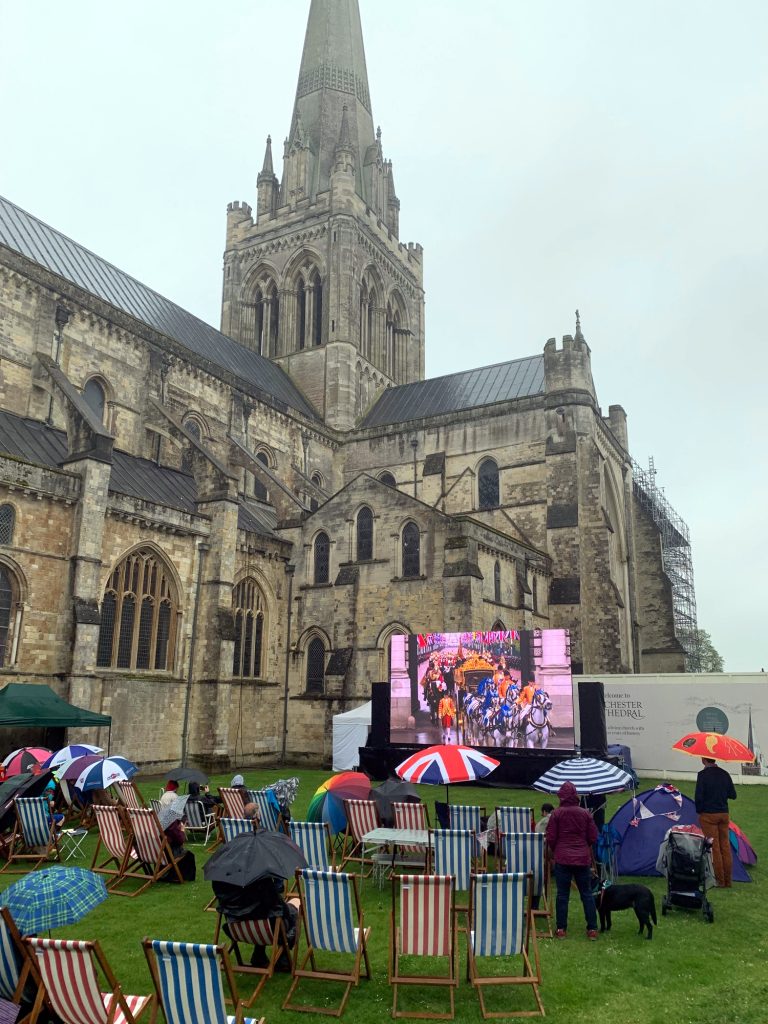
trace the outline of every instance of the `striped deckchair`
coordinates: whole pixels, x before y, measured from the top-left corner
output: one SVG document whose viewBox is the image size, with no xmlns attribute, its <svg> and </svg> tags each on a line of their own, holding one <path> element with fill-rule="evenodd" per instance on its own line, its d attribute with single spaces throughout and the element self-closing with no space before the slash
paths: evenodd
<svg viewBox="0 0 768 1024">
<path fill-rule="evenodd" d="M 392 802 L 394 828 L 428 831 L 430 827 L 428 811 L 426 804 L 415 802 Z M 425 868 L 428 854 L 427 849 L 422 846 L 402 844 L 398 846 L 398 853 L 410 855 L 412 863 L 424 863 Z"/>
<path fill-rule="evenodd" d="M 186 828 L 188 833 L 204 833 L 204 838 L 200 840 L 204 845 L 208 843 L 210 834 L 214 827 L 215 817 L 213 813 L 206 813 L 204 804 L 200 800 L 194 799 L 187 799 L 185 806 L 185 818 Z"/>
<path fill-rule="evenodd" d="M 545 838 L 543 834 L 532 832 L 504 834 L 500 838 L 505 872 L 531 874 L 532 878 L 531 895 L 532 913 L 535 925 L 537 918 L 544 918 L 548 931 L 539 934 L 552 937 L 551 912 L 548 901 L 547 884 L 547 864 L 545 854 Z"/>
<path fill-rule="evenodd" d="M 223 843 L 227 843 L 237 836 L 253 831 L 255 823 L 252 819 L 221 817 L 218 821 L 218 837 L 216 841 L 206 852 L 211 852 Z M 215 895 L 204 907 L 204 911 L 217 911 L 217 899 Z M 216 933 L 216 941 L 218 938 L 218 927 Z"/>
<path fill-rule="evenodd" d="M 483 1019 L 545 1015 L 539 992 L 541 974 L 535 932 L 532 925 L 530 899 L 531 875 L 519 873 L 493 873 L 473 876 L 470 897 L 470 928 L 467 945 L 467 977 L 477 990 Z M 491 1011 L 486 1008 L 484 992 L 490 986 L 515 986 L 531 985 L 538 1010 L 510 1010 L 508 998 L 504 1000 L 505 1010 Z M 520 958 L 520 967 L 517 974 L 497 974 L 482 976 L 478 969 L 478 960 L 484 957 Z M 535 970 L 532 966 L 528 951 L 533 945 Z"/>
<path fill-rule="evenodd" d="M 226 951 L 221 946 L 145 939 L 143 946 L 159 1002 L 167 1024 L 263 1024 L 263 1019 L 245 1018 L 242 1004 L 238 997 L 236 982 Z M 226 979 L 235 1012 L 232 1016 L 227 1010 L 222 974 Z"/>
<path fill-rule="evenodd" d="M 124 869 L 121 881 L 129 879 L 141 880 L 142 884 L 131 892 L 124 890 L 118 893 L 124 895 L 139 895 L 156 882 L 167 872 L 173 871 L 179 884 L 184 881 L 177 863 L 182 858 L 175 858 L 171 850 L 168 840 L 160 826 L 158 819 L 154 811 L 146 808 L 134 809 L 129 808 L 127 812 L 132 834 L 132 840 L 137 866 Z M 115 888 L 110 888 L 110 892 L 119 892 Z"/>
<path fill-rule="evenodd" d="M 30 949 L 42 979 L 45 992 L 54 1011 L 65 1024 L 132 1024 L 154 1007 L 154 995 L 124 995 L 122 990 L 97 942 L 29 938 L 24 940 Z M 33 1021 L 42 1008 L 43 997 L 41 989 L 33 1009 Z M 107 992 L 102 990 L 100 972 L 106 981 Z"/>
<path fill-rule="evenodd" d="M 117 790 L 121 801 L 126 808 L 131 809 L 143 809 L 146 805 L 142 795 L 133 781 L 128 780 L 126 781 L 120 781 L 116 783 Z"/>
<path fill-rule="evenodd" d="M 501 846 L 501 837 L 505 834 L 533 832 L 533 809 L 529 807 L 497 806 L 495 809 L 497 856 Z"/>
<path fill-rule="evenodd" d="M 139 867 L 135 852 L 132 848 L 132 832 L 125 820 L 125 812 L 121 807 L 94 805 L 93 809 L 99 835 L 91 865 L 91 871 L 111 876 L 111 881 L 107 883 L 108 890 L 118 895 L 134 895 L 133 892 L 116 890 L 114 887 L 120 882 L 129 866 L 133 868 Z M 100 852 L 108 855 L 99 863 Z"/>
<path fill-rule="evenodd" d="M 455 882 L 455 891 L 460 892 L 468 892 L 472 874 L 479 869 L 478 846 L 474 830 L 452 830 L 433 829 L 430 833 L 430 869 L 434 874 L 454 876 Z M 456 913 L 467 913 L 468 903 L 455 903 Z"/>
<path fill-rule="evenodd" d="M 334 869 L 334 852 L 329 852 L 331 841 L 329 826 L 325 823 L 292 820 L 289 825 L 291 838 L 300 847 L 306 858 L 308 867 L 325 871 Z"/>
<path fill-rule="evenodd" d="M 150 801 L 150 805 L 151 809 L 155 811 L 156 814 L 159 814 L 162 807 L 161 800 L 153 797 Z"/>
<path fill-rule="evenodd" d="M 275 803 L 275 799 L 270 790 L 257 790 L 247 789 L 249 802 L 255 803 L 259 812 L 259 822 L 261 827 L 268 830 L 287 832 L 281 813 Z"/>
<path fill-rule="evenodd" d="M 458 983 L 456 968 L 456 927 L 453 907 L 454 879 L 447 875 L 404 875 L 392 880 L 391 948 L 389 982 L 393 989 L 392 1017 L 411 1017 L 425 1019 L 453 1019 L 455 1014 L 454 989 Z M 398 987 L 403 985 L 414 986 L 448 986 L 450 1000 L 450 1013 L 441 1013 L 398 1009 Z M 400 957 L 446 958 L 447 962 L 447 974 L 402 974 Z M 398 888 L 400 896 L 399 922 L 397 925 L 396 898 Z"/>
<path fill-rule="evenodd" d="M 362 960 L 365 965 L 365 977 L 370 979 L 371 973 L 367 947 L 370 929 L 365 927 L 355 876 L 339 872 L 325 872 L 307 869 L 297 872 L 301 899 L 301 914 L 306 947 L 303 958 L 299 963 L 299 939 L 294 948 L 293 981 L 281 1008 L 328 1014 L 339 1017 L 343 1013 L 352 987 L 359 984 Z M 302 978 L 338 982 L 345 986 L 341 1002 L 334 1008 L 295 1003 L 292 998 Z M 353 955 L 354 959 L 350 968 L 336 970 L 319 966 L 315 955 L 319 952 Z"/>
<path fill-rule="evenodd" d="M 0 998 L 21 1007 L 23 1001 L 27 1003 L 26 1012 L 16 1020 L 16 1024 L 30 1024 L 32 1020 L 31 1006 L 39 993 L 42 984 L 35 961 L 25 945 L 12 916 L 7 907 L 0 907 Z M 46 1006 L 50 1009 L 47 997 L 43 996 Z"/>
<path fill-rule="evenodd" d="M 254 920 L 230 921 L 225 925 L 231 942 L 227 953 L 234 953 L 236 963 L 230 966 L 234 973 L 250 974 L 259 976 L 259 981 L 254 991 L 248 999 L 243 1001 L 244 1005 L 250 1008 L 258 997 L 268 979 L 273 976 L 276 963 L 284 950 L 288 954 L 289 948 L 283 918 Z M 240 950 L 240 944 L 272 948 L 266 967 L 254 967 L 248 962 L 244 963 Z"/>
<path fill-rule="evenodd" d="M 481 819 L 485 809 L 478 805 L 449 805 L 449 821 L 451 830 L 470 830 L 478 834 L 482 831 Z"/>
<path fill-rule="evenodd" d="M 34 861 L 29 869 L 33 870 L 51 859 L 61 861 L 58 841 L 47 797 L 17 797 L 14 801 L 16 819 L 8 848 L 8 859 L 1 872 L 7 871 L 12 863 L 19 861 L 25 862 Z M 20 873 L 16 870 L 9 873 Z"/>
<path fill-rule="evenodd" d="M 377 802 L 370 800 L 354 800 L 344 799 L 343 804 L 347 821 L 347 826 L 342 845 L 342 854 L 341 871 L 349 861 L 362 865 L 370 865 L 368 875 L 373 869 L 374 860 L 372 856 L 366 855 L 363 843 L 363 835 L 381 826 Z"/>
<path fill-rule="evenodd" d="M 245 807 L 244 790 L 239 788 L 223 787 L 219 787 L 218 791 L 222 800 L 224 811 L 224 815 L 231 818 L 245 818 Z"/>
</svg>

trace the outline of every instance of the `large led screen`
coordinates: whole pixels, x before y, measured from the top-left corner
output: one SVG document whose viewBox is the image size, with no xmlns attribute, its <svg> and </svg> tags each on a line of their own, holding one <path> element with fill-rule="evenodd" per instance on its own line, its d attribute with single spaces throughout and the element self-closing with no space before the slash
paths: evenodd
<svg viewBox="0 0 768 1024">
<path fill-rule="evenodd" d="M 574 723 L 569 632 L 561 629 L 535 631 L 474 631 L 393 636 L 391 642 L 391 691 L 390 742 L 400 744 L 464 743 L 475 746 L 540 749 L 574 749 Z"/>
</svg>

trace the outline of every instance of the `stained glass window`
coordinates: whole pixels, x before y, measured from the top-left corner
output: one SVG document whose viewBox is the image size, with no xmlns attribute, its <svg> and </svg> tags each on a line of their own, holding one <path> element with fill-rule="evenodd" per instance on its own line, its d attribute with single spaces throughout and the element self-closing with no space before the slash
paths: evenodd
<svg viewBox="0 0 768 1024">
<path fill-rule="evenodd" d="M 327 534 L 323 532 L 316 537 L 314 544 L 314 580 L 315 584 L 323 584 L 329 582 L 330 565 L 330 542 Z"/>
<path fill-rule="evenodd" d="M 402 537 L 402 576 L 408 578 L 418 577 L 420 573 L 420 532 L 415 523 L 407 523 L 403 530 Z"/>
<path fill-rule="evenodd" d="M 306 689 L 308 693 L 322 693 L 324 689 L 325 661 L 325 651 L 323 641 L 318 638 L 313 638 L 307 648 L 307 664 Z"/>
<path fill-rule="evenodd" d="M 233 610 L 235 631 L 233 661 L 233 676 L 245 678 L 261 678 L 263 674 L 262 669 L 262 649 L 265 603 L 263 593 L 254 579 L 249 577 L 239 582 L 233 590 Z"/>
<path fill-rule="evenodd" d="M 356 556 L 358 561 L 364 561 L 373 559 L 373 515 L 370 508 L 364 507 L 359 512 L 357 518 L 357 552 Z"/>
<path fill-rule="evenodd" d="M 492 459 L 485 459 L 480 466 L 478 476 L 478 486 L 479 508 L 484 509 L 499 507 L 499 473 L 497 463 Z"/>
</svg>

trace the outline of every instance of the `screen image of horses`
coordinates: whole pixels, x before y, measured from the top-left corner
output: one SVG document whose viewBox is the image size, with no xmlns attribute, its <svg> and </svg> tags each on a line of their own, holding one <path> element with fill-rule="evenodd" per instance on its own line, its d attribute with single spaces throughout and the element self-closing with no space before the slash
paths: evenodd
<svg viewBox="0 0 768 1024">
<path fill-rule="evenodd" d="M 537 749 L 574 747 L 574 720 L 569 631 L 563 629 L 517 631 L 471 631 L 393 636 L 391 641 L 390 678 L 391 695 L 390 736 L 391 743 L 461 743 L 474 746 Z"/>
</svg>

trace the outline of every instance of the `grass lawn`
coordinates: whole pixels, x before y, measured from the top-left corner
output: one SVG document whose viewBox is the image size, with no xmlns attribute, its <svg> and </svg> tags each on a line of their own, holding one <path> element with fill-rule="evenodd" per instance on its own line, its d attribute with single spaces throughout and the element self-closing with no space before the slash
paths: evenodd
<svg viewBox="0 0 768 1024">
<path fill-rule="evenodd" d="M 712 890 L 715 924 L 706 924 L 700 912 L 674 909 L 662 919 L 659 905 L 667 883 L 661 878 L 643 879 L 655 893 L 659 923 L 651 943 L 639 937 L 633 911 L 615 914 L 611 933 L 595 942 L 586 941 L 581 904 L 575 891 L 571 897 L 569 937 L 566 941 L 540 940 L 543 980 L 540 993 L 551 1024 L 756 1024 L 768 1022 L 768 941 L 765 920 L 768 909 L 764 888 L 765 864 L 751 868 L 752 884 L 735 884 L 732 890 Z M 113 896 L 76 926 L 56 931 L 55 936 L 99 940 L 126 992 L 150 992 L 151 985 L 140 942 L 143 937 L 212 942 L 216 915 L 201 912 L 212 892 L 201 876 L 205 858 L 200 845 L 193 845 L 198 867 L 197 882 L 181 886 L 157 885 L 135 900 Z M 390 887 L 380 890 L 368 879 L 361 888 L 366 924 L 371 927 L 370 953 L 374 978 L 352 991 L 344 1018 L 359 1024 L 390 1019 L 391 993 L 387 983 Z M 762 861 L 768 854 L 768 790 L 761 786 L 740 786 L 732 817 L 748 834 Z M 452 803 L 510 804 L 539 806 L 547 798 L 529 791 L 452 786 Z M 301 819 L 317 786 L 329 775 L 324 771 L 291 770 L 243 771 L 247 785 L 258 788 L 282 776 L 298 774 L 302 781 L 292 812 Z M 276 975 L 266 986 L 252 1012 L 268 1021 L 328 1019 L 315 1015 L 300 1016 L 280 1008 L 289 983 L 288 975 Z M 465 980 L 465 952 L 460 939 L 460 984 L 456 995 L 457 1021 L 481 1021 L 476 995 Z M 516 1004 L 525 1010 L 534 1007 L 530 992 L 516 990 L 493 1003 L 493 1008 Z M 86 856 L 68 863 L 89 866 L 96 838 L 90 836 L 84 845 Z M 420 787 L 427 804 L 444 797 L 444 788 Z M 160 783 L 144 781 L 139 784 L 146 797 L 157 796 Z M 429 993 L 423 998 L 437 1010 L 446 993 Z M 415 990 L 402 1005 L 417 1008 L 422 990 Z M 609 797 L 608 816 L 625 800 L 624 795 Z M 0 874 L 0 888 L 5 888 L 15 877 Z M 229 776 L 211 779 L 211 786 L 229 783 Z M 693 784 L 680 783 L 682 791 L 692 796 Z M 253 988 L 246 977 L 242 989 L 247 994 Z M 654 786 L 653 780 L 641 780 L 642 789 Z"/>
</svg>

